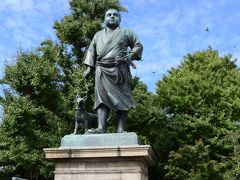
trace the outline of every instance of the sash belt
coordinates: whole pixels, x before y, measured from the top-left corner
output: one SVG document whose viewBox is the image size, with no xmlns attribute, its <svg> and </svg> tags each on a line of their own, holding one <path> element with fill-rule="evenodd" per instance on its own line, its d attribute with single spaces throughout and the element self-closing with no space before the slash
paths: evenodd
<svg viewBox="0 0 240 180">
<path fill-rule="evenodd" d="M 119 84 L 123 83 L 124 79 L 121 70 L 119 69 L 119 65 L 124 64 L 128 64 L 124 61 L 120 61 L 119 63 L 115 62 L 110 62 L 106 63 L 106 62 L 104 63 L 100 61 L 96 61 L 96 66 L 100 66 L 102 67 L 109 68 L 116 67 L 117 75 L 116 83 Z"/>
<path fill-rule="evenodd" d="M 109 66 L 109 68 L 114 67 L 115 67 L 119 66 L 123 64 L 127 64 L 126 61 L 111 62 L 106 62 L 108 63 L 104 62 L 104 63 L 101 61 L 96 61 L 96 66 L 99 66 L 108 68 Z"/>
</svg>

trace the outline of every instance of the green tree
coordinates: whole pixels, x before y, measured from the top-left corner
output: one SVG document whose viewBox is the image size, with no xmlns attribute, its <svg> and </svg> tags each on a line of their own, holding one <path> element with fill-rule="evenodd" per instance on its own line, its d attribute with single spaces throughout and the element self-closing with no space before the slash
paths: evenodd
<svg viewBox="0 0 240 180">
<path fill-rule="evenodd" d="M 232 167 L 228 169 L 224 174 L 224 179 L 232 179 L 232 178 L 234 175 L 236 180 L 240 179 L 240 126 L 238 121 L 238 129 L 234 131 L 232 131 L 227 134 L 225 138 L 225 141 L 229 143 L 234 148 L 232 154 L 231 152 L 231 156 L 226 160 L 229 161 L 229 166 Z"/>
<path fill-rule="evenodd" d="M 123 9 L 117 0 L 74 0 L 70 1 L 71 13 L 69 16 L 65 16 L 60 22 L 55 22 L 56 33 L 59 38 L 60 42 L 53 42 L 50 40 L 46 40 L 35 50 L 28 51 L 20 49 L 15 58 L 15 63 L 5 67 L 5 76 L 0 82 L 6 86 L 4 96 L 0 98 L 0 102 L 3 107 L 3 121 L 0 130 L 0 177 L 8 179 L 15 174 L 30 179 L 52 179 L 53 164 L 45 160 L 42 148 L 53 147 L 58 147 L 60 140 L 64 135 L 72 132 L 74 123 L 74 117 L 75 101 L 76 95 L 85 96 L 89 87 L 88 96 L 91 97 L 93 89 L 92 82 L 87 88 L 82 75 L 83 71 L 82 60 L 84 52 L 95 32 L 100 29 L 105 10 L 110 8 Z M 88 107 L 93 99 L 89 98 Z"/>
<path fill-rule="evenodd" d="M 172 145 L 166 155 L 169 156 L 168 162 L 165 162 L 166 179 L 217 179 L 223 179 L 225 173 L 238 165 L 230 160 L 236 146 L 232 143 L 226 140 L 227 135 L 236 131 L 240 127 L 236 124 L 239 119 L 240 109 L 240 73 L 235 63 L 235 60 L 231 60 L 231 55 L 220 57 L 217 51 L 209 50 L 197 52 L 186 56 L 180 66 L 173 68 L 164 76 L 162 80 L 157 83 L 158 106 L 163 109 L 168 120 L 168 128 L 166 139 L 172 139 Z M 234 178 L 233 172 L 229 177 Z M 219 176 L 213 176 L 214 174 Z"/>
<path fill-rule="evenodd" d="M 0 164 L 4 166 L 4 174 L 16 174 L 33 179 L 43 177 L 47 178 L 52 175 L 50 172 L 52 165 L 45 160 L 42 149 L 45 147 L 57 147 L 59 140 L 64 134 L 69 133 L 69 129 L 72 125 L 71 123 L 73 116 L 71 102 L 68 96 L 64 96 L 67 94 L 68 84 L 64 83 L 69 77 L 63 72 L 67 70 L 66 61 L 70 61 L 69 56 L 61 45 L 55 44 L 51 41 L 47 40 L 35 51 L 19 51 L 16 57 L 16 64 L 5 66 L 5 75 L 1 82 L 2 84 L 6 84 L 11 87 L 5 90 L 5 97 L 1 97 L 1 104 L 4 108 L 3 121 L 1 128 L 0 145 Z"/>
</svg>

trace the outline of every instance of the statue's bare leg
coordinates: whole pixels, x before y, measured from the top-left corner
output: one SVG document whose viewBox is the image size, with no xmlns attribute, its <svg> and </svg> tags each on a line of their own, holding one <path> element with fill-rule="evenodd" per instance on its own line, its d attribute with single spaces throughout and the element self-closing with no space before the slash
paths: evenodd
<svg viewBox="0 0 240 180">
<path fill-rule="evenodd" d="M 106 105 L 102 104 L 98 107 L 97 111 L 98 117 L 98 128 L 96 130 L 100 132 L 98 133 L 105 133 L 107 129 L 107 121 L 109 114 L 110 110 Z"/>
<path fill-rule="evenodd" d="M 120 133 L 125 132 L 125 125 L 127 121 L 128 115 L 128 111 L 117 111 L 116 116 L 117 114 L 117 121 L 118 127 L 117 132 Z"/>
</svg>

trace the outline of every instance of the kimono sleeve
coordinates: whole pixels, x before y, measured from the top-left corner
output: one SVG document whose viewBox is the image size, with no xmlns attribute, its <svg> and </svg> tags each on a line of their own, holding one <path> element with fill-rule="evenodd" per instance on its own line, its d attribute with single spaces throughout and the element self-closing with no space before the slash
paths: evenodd
<svg viewBox="0 0 240 180">
<path fill-rule="evenodd" d="M 94 42 L 96 42 L 95 38 L 96 40 L 96 35 L 95 35 L 89 46 L 89 48 L 87 50 L 86 59 L 85 57 L 84 64 L 93 68 L 95 67 L 96 57 L 96 43 Z"/>
<path fill-rule="evenodd" d="M 129 46 L 131 48 L 131 52 L 129 53 L 133 53 L 135 58 L 133 59 L 137 60 L 141 60 L 143 48 L 143 45 L 142 44 L 135 33 L 132 30 L 128 30 L 127 33 L 128 34 Z"/>
</svg>

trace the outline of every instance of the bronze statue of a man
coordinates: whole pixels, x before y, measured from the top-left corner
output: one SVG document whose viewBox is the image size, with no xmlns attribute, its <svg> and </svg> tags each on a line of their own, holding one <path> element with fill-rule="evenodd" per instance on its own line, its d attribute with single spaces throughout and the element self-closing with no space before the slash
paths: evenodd
<svg viewBox="0 0 240 180">
<path fill-rule="evenodd" d="M 91 131 L 93 133 L 105 133 L 107 129 L 107 121 L 110 110 L 116 112 L 116 115 L 118 127 L 117 129 L 118 133 L 124 132 L 128 114 L 128 110 L 135 107 L 136 103 L 133 98 L 131 92 L 130 81 L 129 83 L 130 70 L 129 66 L 134 65 L 131 60 L 140 60 L 141 58 L 143 47 L 141 43 L 133 31 L 119 27 L 121 17 L 118 11 L 114 9 L 109 9 L 105 14 L 105 21 L 106 27 L 95 34 L 87 52 L 86 58 L 84 62 L 88 69 L 84 73 L 84 77 L 87 78 L 95 69 L 95 92 L 94 109 L 97 110 L 98 120 L 98 128 Z M 129 47 L 131 50 L 127 51 Z"/>
</svg>

